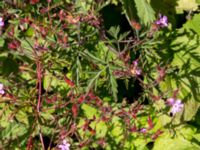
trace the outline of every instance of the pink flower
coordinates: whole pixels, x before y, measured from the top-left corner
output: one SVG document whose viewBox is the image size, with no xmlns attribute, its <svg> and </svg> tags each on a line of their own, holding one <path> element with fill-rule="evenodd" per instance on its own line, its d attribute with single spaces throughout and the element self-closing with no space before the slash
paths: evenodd
<svg viewBox="0 0 200 150">
<path fill-rule="evenodd" d="M 162 27 L 167 27 L 168 25 L 168 20 L 167 16 L 162 16 L 160 13 L 159 18 L 160 19 L 156 21 L 156 24 L 161 27 L 164 28 Z"/>
<path fill-rule="evenodd" d="M 146 133 L 147 131 L 147 129 L 145 128 L 143 128 L 139 131 L 142 133 Z"/>
<path fill-rule="evenodd" d="M 2 17 L 0 17 L 0 27 L 3 27 L 4 26 L 4 22 Z"/>
<path fill-rule="evenodd" d="M 138 65 L 138 60 L 135 60 L 131 63 L 133 63 L 133 65 L 137 67 Z"/>
<path fill-rule="evenodd" d="M 180 112 L 183 108 L 184 105 L 182 104 L 181 100 L 177 99 L 177 100 L 173 98 L 169 98 L 168 100 L 167 98 L 166 104 L 170 106 L 171 106 L 171 112 L 173 116 L 178 112 Z"/>
<path fill-rule="evenodd" d="M 141 71 L 142 73 L 141 69 L 136 69 L 135 71 L 136 75 L 141 75 Z"/>
<path fill-rule="evenodd" d="M 170 98 L 168 99 L 167 99 L 166 103 L 168 104 L 166 105 L 173 106 L 174 102 L 175 104 L 175 99 L 174 98 Z"/>
<path fill-rule="evenodd" d="M 66 142 L 68 141 L 65 140 L 64 139 L 62 144 L 58 145 L 58 148 L 60 148 L 60 150 L 70 150 L 69 146 L 70 148 L 70 144 Z"/>
<path fill-rule="evenodd" d="M 181 103 L 181 100 L 176 100 L 172 106 L 171 111 L 171 112 L 173 115 L 173 117 L 176 113 L 181 111 L 184 105 Z"/>
<path fill-rule="evenodd" d="M 131 69 L 130 70 L 133 75 L 139 75 L 137 76 L 141 75 L 142 71 L 138 66 L 138 60 L 134 60 L 136 61 L 133 61 L 131 65 Z"/>
<path fill-rule="evenodd" d="M 4 88 L 3 84 L 1 82 L 0 84 L 0 93 L 2 96 L 5 92 L 3 88 Z"/>
</svg>

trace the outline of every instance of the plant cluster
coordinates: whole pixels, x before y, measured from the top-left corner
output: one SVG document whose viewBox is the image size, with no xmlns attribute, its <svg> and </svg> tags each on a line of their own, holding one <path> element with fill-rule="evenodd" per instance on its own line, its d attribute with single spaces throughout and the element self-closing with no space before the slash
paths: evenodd
<svg viewBox="0 0 200 150">
<path fill-rule="evenodd" d="M 167 1 L 157 0 L 77 0 L 73 1 L 67 0 L 27 0 L 23 2 L 19 0 L 6 0 L 0 2 L 0 149 L 30 150 L 41 149 L 46 150 L 101 149 L 112 150 L 116 149 L 139 150 L 171 150 L 200 149 L 200 120 L 199 116 L 200 96 L 200 67 L 199 38 L 200 32 L 199 23 L 200 19 L 199 6 L 200 2 L 193 0 L 171 0 Z M 186 20 L 181 22 L 182 17 Z"/>
</svg>

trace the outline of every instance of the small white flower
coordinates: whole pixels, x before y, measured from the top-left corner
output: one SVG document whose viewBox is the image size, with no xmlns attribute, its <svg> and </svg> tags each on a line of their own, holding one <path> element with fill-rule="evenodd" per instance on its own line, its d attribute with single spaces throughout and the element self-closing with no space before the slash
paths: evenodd
<svg viewBox="0 0 200 150">
<path fill-rule="evenodd" d="M 5 93 L 3 84 L 1 82 L 0 84 L 0 94 L 3 95 Z"/>
<path fill-rule="evenodd" d="M 58 148 L 60 148 L 60 150 L 70 150 L 70 144 L 65 140 L 63 140 L 62 144 L 58 145 Z"/>
<path fill-rule="evenodd" d="M 136 69 L 135 72 L 137 75 L 141 75 L 141 71 L 142 73 L 141 69 Z"/>
<path fill-rule="evenodd" d="M 0 27 L 3 27 L 4 26 L 4 22 L 2 17 L 0 17 Z"/>
<path fill-rule="evenodd" d="M 171 112 L 173 115 L 173 116 L 178 112 L 179 112 L 183 109 L 184 105 L 182 104 L 181 100 L 176 100 L 172 106 L 171 111 Z"/>
<path fill-rule="evenodd" d="M 142 133 L 146 133 L 147 131 L 147 129 L 145 128 L 143 128 L 139 131 Z"/>
</svg>

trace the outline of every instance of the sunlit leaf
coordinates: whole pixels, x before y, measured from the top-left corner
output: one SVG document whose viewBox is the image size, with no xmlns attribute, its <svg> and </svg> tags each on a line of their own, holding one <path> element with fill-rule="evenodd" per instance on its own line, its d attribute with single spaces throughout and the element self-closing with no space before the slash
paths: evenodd
<svg viewBox="0 0 200 150">
<path fill-rule="evenodd" d="M 176 9 L 178 13 L 183 13 L 183 11 L 193 11 L 197 10 L 198 7 L 198 3 L 197 5 L 196 0 L 178 0 L 178 7 L 177 5 Z"/>
</svg>

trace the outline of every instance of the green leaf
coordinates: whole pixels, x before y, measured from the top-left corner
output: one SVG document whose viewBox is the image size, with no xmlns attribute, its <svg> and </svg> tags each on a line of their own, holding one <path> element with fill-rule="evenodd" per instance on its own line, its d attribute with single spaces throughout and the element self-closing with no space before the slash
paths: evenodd
<svg viewBox="0 0 200 150">
<path fill-rule="evenodd" d="M 147 142 L 147 138 L 146 140 L 142 138 L 136 138 L 134 141 L 134 145 L 136 146 L 136 150 L 148 150 L 146 146 L 145 146 Z"/>
<path fill-rule="evenodd" d="M 28 29 L 25 33 L 26 36 L 32 37 L 34 34 L 34 29 L 30 27 L 29 29 L 28 27 Z"/>
<path fill-rule="evenodd" d="M 137 10 L 137 15 L 139 18 L 142 24 L 147 25 L 151 23 L 155 20 L 155 13 L 153 9 L 149 3 L 148 4 L 147 0 L 122 0 L 125 11 L 125 13 L 129 21 L 129 22 L 133 20 L 137 20 L 136 19 L 135 13 Z M 135 7 L 136 7 L 136 11 L 135 12 Z"/>
<path fill-rule="evenodd" d="M 193 119 L 193 118 L 197 112 L 200 105 L 199 102 L 197 102 L 193 100 L 190 100 L 186 102 L 184 108 L 184 121 L 188 121 L 192 119 Z"/>
<path fill-rule="evenodd" d="M 197 145 L 187 140 L 182 137 L 180 137 L 172 138 L 169 134 L 165 134 L 161 136 L 155 141 L 154 145 L 153 150 L 199 150 L 200 148 L 200 146 Z"/>
<path fill-rule="evenodd" d="M 127 18 L 128 19 L 130 24 L 132 23 L 130 21 L 137 19 L 135 18 L 137 17 L 135 12 L 137 11 L 135 7 L 135 5 L 134 0 L 122 0 L 123 7 Z"/>
<path fill-rule="evenodd" d="M 120 0 L 111 0 L 111 4 L 118 5 L 119 1 Z"/>
<path fill-rule="evenodd" d="M 117 143 L 121 142 L 121 141 L 123 138 L 123 131 L 122 124 L 119 118 L 117 117 L 113 117 L 112 120 L 113 125 L 112 123 L 112 125 L 113 127 L 110 132 L 116 142 Z"/>
<path fill-rule="evenodd" d="M 169 124 L 170 122 L 171 124 L 172 118 L 167 115 L 161 115 L 160 117 L 159 115 L 159 120 L 163 126 L 165 126 Z"/>
<path fill-rule="evenodd" d="M 112 26 L 108 31 L 109 34 L 117 40 L 118 39 L 118 35 L 120 31 L 120 27 L 119 26 L 115 27 Z"/>
<path fill-rule="evenodd" d="M 141 145 L 137 147 L 137 150 L 149 150 L 145 145 Z"/>
<path fill-rule="evenodd" d="M 151 0 L 151 2 L 150 2 L 153 9 L 158 13 L 158 12 L 162 14 L 167 16 L 170 23 L 171 23 L 176 26 L 176 23 L 180 24 L 179 23 L 179 22 L 176 18 L 176 13 L 175 8 L 177 5 L 177 0 Z"/>
<path fill-rule="evenodd" d="M 76 0 L 75 3 L 76 1 L 76 6 L 80 12 L 81 11 L 83 13 L 85 13 L 90 10 L 92 5 L 90 4 L 92 4 L 92 0 L 83 1 L 81 0 Z"/>
<path fill-rule="evenodd" d="M 195 118 L 195 122 L 199 127 L 200 123 L 200 109 L 199 109 L 196 114 Z"/>
<path fill-rule="evenodd" d="M 19 67 L 16 61 L 10 58 L 8 58 L 3 61 L 2 73 L 5 75 L 10 75 L 12 73 L 17 73 L 19 68 Z"/>
<path fill-rule="evenodd" d="M 88 51 L 86 50 L 83 52 L 78 52 L 83 56 L 87 58 L 87 59 L 92 61 L 96 63 L 99 63 L 104 65 L 107 63 L 103 62 L 105 61 L 97 57 Z"/>
<path fill-rule="evenodd" d="M 147 1 L 148 0 L 134 0 L 136 5 L 137 11 L 137 13 L 139 17 L 143 24 L 144 23 L 146 25 L 150 24 L 151 23 L 155 20 L 155 13 L 151 6 Z"/>
<path fill-rule="evenodd" d="M 105 123 L 106 122 L 101 121 L 99 123 L 98 121 L 98 125 L 97 123 L 95 130 L 96 130 L 96 136 L 97 138 L 104 137 L 106 136 L 108 129 Z"/>
<path fill-rule="evenodd" d="M 0 47 L 3 47 L 5 42 L 5 40 L 4 39 L 0 37 Z"/>
<path fill-rule="evenodd" d="M 19 110 L 15 116 L 17 120 L 21 123 L 28 125 L 29 121 L 28 123 L 28 116 L 27 118 L 28 115 L 25 111 L 21 109 L 22 110 Z"/>
<path fill-rule="evenodd" d="M 187 21 L 183 26 L 184 26 L 184 28 L 188 29 L 192 29 L 194 31 L 199 35 L 200 35 L 200 14 L 195 14 L 192 18 L 192 19 Z"/>
<path fill-rule="evenodd" d="M 94 108 L 86 104 L 82 104 L 84 105 L 81 105 L 81 109 L 83 110 L 85 115 L 86 115 L 88 119 L 92 119 L 93 117 L 97 115 L 97 110 Z"/>
<path fill-rule="evenodd" d="M 194 134 L 193 136 L 199 143 L 200 141 L 200 133 L 196 134 Z"/>
<path fill-rule="evenodd" d="M 166 106 L 164 100 L 158 100 L 160 101 L 155 101 L 154 104 L 153 104 L 156 110 L 156 111 L 160 111 L 164 109 Z"/>
<path fill-rule="evenodd" d="M 194 11 L 198 9 L 198 3 L 197 5 L 196 0 L 179 0 L 178 2 L 178 6 L 176 8 L 177 13 L 183 13 L 185 11 Z"/>
<path fill-rule="evenodd" d="M 56 87 L 58 83 L 58 81 L 56 79 L 51 73 L 47 72 L 46 71 L 43 81 L 43 86 L 45 90 L 50 90 L 51 89 L 51 85 L 52 86 Z"/>
<path fill-rule="evenodd" d="M 93 78 L 92 77 L 90 81 L 89 79 L 88 87 L 87 85 L 86 92 L 88 92 L 92 89 L 91 88 L 95 86 L 95 90 L 97 85 L 98 79 L 100 77 L 101 73 L 103 73 L 107 67 L 104 67 L 103 69 L 97 72 Z"/>
<path fill-rule="evenodd" d="M 118 98 L 117 97 L 118 90 L 117 89 L 118 84 L 117 86 L 117 82 L 114 76 L 113 75 L 112 71 L 111 71 L 109 67 L 109 76 L 110 80 L 109 78 L 110 83 L 111 91 L 115 101 L 117 102 Z"/>
<path fill-rule="evenodd" d="M 191 125 L 184 125 L 179 127 L 177 127 L 181 129 L 177 129 L 179 135 L 184 137 L 184 138 L 188 140 L 192 140 L 193 136 L 197 130 L 197 128 Z"/>
<path fill-rule="evenodd" d="M 123 40 L 124 39 L 128 36 L 130 32 L 124 32 L 124 33 L 119 35 L 119 41 Z"/>
<path fill-rule="evenodd" d="M 0 135 L 1 137 L 1 139 L 6 138 L 13 139 L 18 138 L 16 137 L 23 135 L 26 131 L 27 133 L 27 130 L 25 126 L 26 125 L 23 125 L 14 121 L 15 122 L 9 123 L 9 124 L 6 128 L 2 130 Z"/>
</svg>

